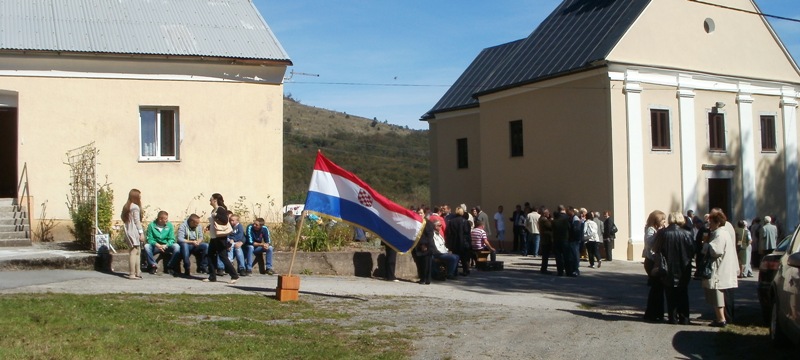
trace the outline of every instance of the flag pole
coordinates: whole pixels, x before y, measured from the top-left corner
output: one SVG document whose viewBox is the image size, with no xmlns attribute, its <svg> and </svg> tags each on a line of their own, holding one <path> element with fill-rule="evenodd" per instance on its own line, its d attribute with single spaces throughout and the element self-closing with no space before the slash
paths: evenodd
<svg viewBox="0 0 800 360">
<path fill-rule="evenodd" d="M 289 269 L 288 275 L 292 276 L 292 271 L 295 260 L 296 255 L 302 230 L 303 230 L 305 218 L 306 218 L 306 211 L 301 212 L 301 219 L 299 227 L 297 231 L 292 257 Z"/>
</svg>

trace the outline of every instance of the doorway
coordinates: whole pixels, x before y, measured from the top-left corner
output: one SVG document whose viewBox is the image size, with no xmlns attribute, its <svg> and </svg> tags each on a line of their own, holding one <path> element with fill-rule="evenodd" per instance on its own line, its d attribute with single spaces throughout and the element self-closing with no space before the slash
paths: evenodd
<svg viewBox="0 0 800 360">
<path fill-rule="evenodd" d="M 0 106 L 0 198 L 16 198 L 17 194 L 18 150 L 17 146 L 18 142 L 18 120 L 16 107 L 4 107 Z"/>
<path fill-rule="evenodd" d="M 714 208 L 718 208 L 722 209 L 726 216 L 730 219 L 732 215 L 731 198 L 731 178 L 715 178 L 713 179 L 708 179 L 709 208 L 708 211 Z"/>
</svg>

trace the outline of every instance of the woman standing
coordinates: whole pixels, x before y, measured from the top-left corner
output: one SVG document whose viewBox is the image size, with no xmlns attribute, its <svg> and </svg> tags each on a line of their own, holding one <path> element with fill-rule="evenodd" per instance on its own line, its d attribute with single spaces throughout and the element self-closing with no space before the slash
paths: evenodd
<svg viewBox="0 0 800 360">
<path fill-rule="evenodd" d="M 590 268 L 595 268 L 595 261 L 597 261 L 597 268 L 601 267 L 602 261 L 600 257 L 599 245 L 601 241 L 600 236 L 600 231 L 597 224 L 594 220 L 594 213 L 589 211 L 586 215 L 586 220 L 584 224 L 584 232 L 583 236 L 586 243 L 587 253 L 590 264 Z"/>
<path fill-rule="evenodd" d="M 668 227 L 657 233 L 653 251 L 657 254 L 663 255 L 667 264 L 667 274 L 662 280 L 665 289 L 667 304 L 668 322 L 672 324 L 678 324 L 689 325 L 689 304 L 688 285 L 690 281 L 692 270 L 692 261 L 695 245 L 691 233 L 683 228 L 686 218 L 679 212 L 671 212 L 668 217 Z"/>
<path fill-rule="evenodd" d="M 121 216 L 125 229 L 125 237 L 131 249 L 129 259 L 129 272 L 128 279 L 135 280 L 142 280 L 140 263 L 141 251 L 141 246 L 144 241 L 144 232 L 141 222 L 142 218 L 141 209 L 141 192 L 137 189 L 130 189 L 128 199 L 122 210 Z"/>
<path fill-rule="evenodd" d="M 202 281 L 207 282 L 216 282 L 216 275 L 217 259 L 220 259 L 224 265 L 225 270 L 231 277 L 230 284 L 235 284 L 239 277 L 228 256 L 228 243 L 227 238 L 228 233 L 218 232 L 218 225 L 227 226 L 230 230 L 229 219 L 229 214 L 223 198 L 219 193 L 213 193 L 210 199 L 210 205 L 214 208 L 209 219 L 209 230 L 212 238 L 209 245 L 208 254 L 208 262 L 210 267 L 209 278 Z"/>
<path fill-rule="evenodd" d="M 752 277 L 753 275 L 752 269 L 750 264 L 752 247 L 752 239 L 751 234 L 747 227 L 747 224 L 745 220 L 740 220 L 735 229 L 737 248 L 737 255 L 739 266 L 739 278 L 748 277 Z"/>
<path fill-rule="evenodd" d="M 666 217 L 665 213 L 659 210 L 654 210 L 648 217 L 645 229 L 644 248 L 642 256 L 645 258 L 644 263 L 645 270 L 648 275 L 648 284 L 650 288 L 647 301 L 647 305 L 644 317 L 645 321 L 661 322 L 664 318 L 664 300 L 665 294 L 661 278 L 649 276 L 654 264 L 654 255 L 652 251 L 655 241 L 657 231 L 665 227 L 666 221 Z"/>
<path fill-rule="evenodd" d="M 730 233 L 725 227 L 727 219 L 723 212 L 712 212 L 709 217 L 709 228 L 711 233 L 703 248 L 703 253 L 709 255 L 709 261 L 713 261 L 711 278 L 702 280 L 702 285 L 705 290 L 706 301 L 714 308 L 716 320 L 709 325 L 716 327 L 725 327 L 727 323 L 725 312 L 725 296 L 732 296 L 733 289 L 738 287 L 737 275 L 739 270 L 735 242 Z"/>
</svg>

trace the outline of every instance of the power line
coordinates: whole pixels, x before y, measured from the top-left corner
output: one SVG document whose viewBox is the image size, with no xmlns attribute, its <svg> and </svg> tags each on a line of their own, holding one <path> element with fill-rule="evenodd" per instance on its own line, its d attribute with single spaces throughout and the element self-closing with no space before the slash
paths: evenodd
<svg viewBox="0 0 800 360">
<path fill-rule="evenodd" d="M 791 18 L 775 15 L 767 14 L 762 12 L 744 9 L 738 8 L 733 7 L 720 4 L 712 3 L 700 0 L 688 0 L 700 4 L 701 4 L 740 12 L 772 18 L 794 22 L 800 23 L 800 19 Z"/>
</svg>

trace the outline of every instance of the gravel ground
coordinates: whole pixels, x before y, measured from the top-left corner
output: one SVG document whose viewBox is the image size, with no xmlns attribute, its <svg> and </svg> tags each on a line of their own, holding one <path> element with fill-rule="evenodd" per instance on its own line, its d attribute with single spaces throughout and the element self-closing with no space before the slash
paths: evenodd
<svg viewBox="0 0 800 360">
<path fill-rule="evenodd" d="M 693 326 L 644 323 L 641 319 L 647 292 L 642 264 L 620 261 L 604 262 L 601 269 L 591 269 L 582 264 L 582 276 L 575 278 L 538 274 L 539 259 L 510 255 L 499 255 L 498 260 L 505 261 L 505 270 L 489 272 L 472 271 L 470 276 L 426 286 L 410 281 L 390 282 L 368 278 L 347 277 L 301 276 L 301 300 L 358 313 L 358 319 L 374 320 L 391 329 L 419 334 L 411 352 L 414 359 L 479 359 L 500 358 L 523 359 L 668 359 L 716 359 L 716 329 L 707 326 L 711 315 L 710 309 L 703 301 L 699 282 L 693 282 L 690 290 Z M 87 271 L 62 270 L 0 271 L 0 294 L 19 293 L 189 293 L 212 294 L 235 293 L 273 296 L 278 277 L 262 275 L 244 277 L 235 285 L 211 283 L 146 273 L 143 281 L 129 281 L 120 274 L 113 275 Z M 744 279 L 736 295 L 738 313 L 753 313 L 759 311 L 754 279 Z"/>
</svg>

